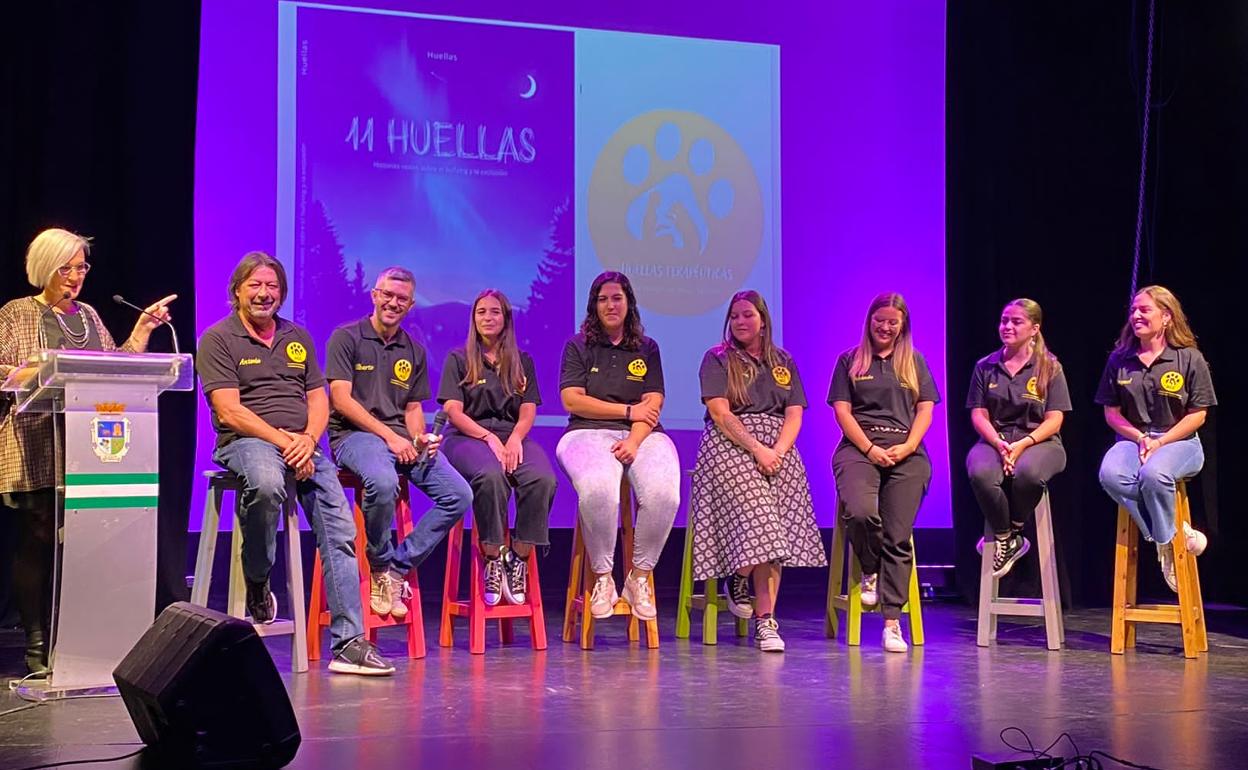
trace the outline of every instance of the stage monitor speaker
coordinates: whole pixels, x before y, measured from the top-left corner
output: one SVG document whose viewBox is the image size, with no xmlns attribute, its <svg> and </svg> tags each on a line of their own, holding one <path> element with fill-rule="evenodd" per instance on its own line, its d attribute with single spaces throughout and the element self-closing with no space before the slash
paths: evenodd
<svg viewBox="0 0 1248 770">
<path fill-rule="evenodd" d="M 275 665 L 252 625 L 225 614 L 179 601 L 165 609 L 116 668 L 113 674 L 122 698 L 142 740 L 167 766 L 209 768 L 280 768 L 292 761 L 302 740 L 295 715 Z"/>
</svg>

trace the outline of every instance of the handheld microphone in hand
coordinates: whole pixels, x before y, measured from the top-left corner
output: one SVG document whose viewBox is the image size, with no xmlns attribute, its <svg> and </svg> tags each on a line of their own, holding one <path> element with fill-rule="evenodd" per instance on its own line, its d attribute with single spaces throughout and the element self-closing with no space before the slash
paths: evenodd
<svg viewBox="0 0 1248 770">
<path fill-rule="evenodd" d="M 440 437 L 444 434 L 447 426 L 448 420 L 447 413 L 443 410 L 439 410 L 435 415 L 431 431 L 433 435 Z M 416 462 L 424 468 L 432 458 L 428 445 L 424 448 Z"/>
<path fill-rule="evenodd" d="M 176 331 L 170 322 L 163 318 L 147 311 L 147 310 L 128 301 L 118 294 L 114 294 L 112 298 L 115 303 L 129 307 L 138 311 L 142 314 L 155 318 L 170 329 L 174 351 L 175 355 L 180 353 Z"/>
</svg>

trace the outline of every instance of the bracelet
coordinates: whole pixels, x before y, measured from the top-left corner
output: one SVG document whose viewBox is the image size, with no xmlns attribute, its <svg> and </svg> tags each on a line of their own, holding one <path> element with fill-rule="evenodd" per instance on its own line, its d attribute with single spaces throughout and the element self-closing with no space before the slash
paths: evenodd
<svg viewBox="0 0 1248 770">
<path fill-rule="evenodd" d="M 1027 438 L 1031 440 L 1033 446 L 1037 444 L 1038 443 L 1037 441 L 1032 434 L 1027 434 L 1026 437 Z"/>
<path fill-rule="evenodd" d="M 631 405 L 626 405 L 626 411 L 625 418 L 627 421 L 631 421 Z"/>
<path fill-rule="evenodd" d="M 864 456 L 868 457 L 871 450 L 878 447 L 873 443 L 871 443 L 866 450 L 863 451 Z"/>
</svg>

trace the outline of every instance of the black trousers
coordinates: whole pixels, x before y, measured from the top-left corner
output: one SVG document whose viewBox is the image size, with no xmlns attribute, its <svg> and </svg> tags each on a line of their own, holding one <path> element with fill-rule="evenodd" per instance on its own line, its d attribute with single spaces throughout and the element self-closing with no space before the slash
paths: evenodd
<svg viewBox="0 0 1248 770">
<path fill-rule="evenodd" d="M 1005 475 L 1000 456 L 996 450 L 983 441 L 977 442 L 968 453 L 966 461 L 968 475 L 976 499 L 994 533 L 1002 535 L 1010 532 L 1012 523 L 1022 525 L 1033 515 L 1049 480 L 1066 468 L 1066 454 L 1061 442 L 1050 439 L 1027 448 L 1019 458 L 1012 477 Z"/>
<path fill-rule="evenodd" d="M 16 517 L 17 542 L 12 565 L 12 588 L 20 619 L 28 638 L 38 635 L 44 647 L 45 663 L 49 638 L 52 597 L 52 575 L 56 518 L 54 490 L 48 489 L 3 495 L 7 512 Z"/>
<path fill-rule="evenodd" d="M 913 561 L 913 549 L 910 541 L 917 512 L 927 490 L 931 476 L 931 463 L 922 448 L 898 464 L 886 468 L 873 464 L 851 444 L 843 442 L 834 453 L 832 463 L 842 515 L 850 542 L 865 574 L 879 573 L 880 602 L 882 614 L 888 619 L 898 619 L 906 602 Z M 869 434 L 878 446 L 886 447 L 889 443 L 885 437 Z M 896 434 L 895 444 L 905 440 L 903 435 Z"/>
<path fill-rule="evenodd" d="M 484 441 L 453 433 L 446 437 L 442 450 L 451 464 L 469 483 L 473 491 L 474 526 L 479 527 L 478 537 L 481 544 L 504 545 L 509 517 L 509 502 L 514 481 L 516 499 L 515 540 L 543 546 L 549 545 L 548 529 L 550 512 L 557 483 L 555 473 L 547 455 L 541 446 L 527 437 L 522 441 L 523 459 L 509 479 L 495 455 Z M 494 432 L 505 444 L 511 433 Z"/>
</svg>

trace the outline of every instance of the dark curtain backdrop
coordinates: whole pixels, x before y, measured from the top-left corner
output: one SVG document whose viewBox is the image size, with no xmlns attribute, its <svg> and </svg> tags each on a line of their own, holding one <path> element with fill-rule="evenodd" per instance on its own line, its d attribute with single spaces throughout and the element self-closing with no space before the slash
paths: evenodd
<svg viewBox="0 0 1248 770">
<path fill-rule="evenodd" d="M 184 352 L 193 352 L 193 178 L 199 23 L 199 2 L 69 2 L 50 0 L 38 3 L 14 3 L 0 13 L 0 302 L 35 293 L 25 280 L 23 253 L 36 232 L 55 225 L 93 237 L 92 268 L 82 298 L 98 309 L 115 338 L 126 338 L 137 314 L 110 301 L 115 292 L 142 306 L 169 293 L 180 294 L 172 309 Z M 193 459 L 195 394 L 181 393 L 162 396 L 158 607 L 186 596 L 186 517 Z M 152 351 L 171 351 L 167 330 L 153 333 Z M 0 581 L 8 582 L 7 561 L 0 569 Z"/>
<path fill-rule="evenodd" d="M 1069 598 L 1080 604 L 1105 605 L 1111 597 L 1115 507 L 1097 484 L 1097 468 L 1112 436 L 1092 398 L 1107 355 L 1126 317 L 1135 231 L 1147 38 L 1148 1 L 1007 3 L 990 0 L 960 0 L 948 3 L 947 92 L 947 232 L 950 398 L 963 403 L 973 363 L 999 345 L 995 325 L 1003 303 L 1016 296 L 1030 296 L 1045 308 L 1044 336 L 1065 366 L 1076 410 L 1064 423 L 1069 466 L 1054 484 L 1052 498 L 1059 558 Z M 1194 519 L 1211 534 L 1212 546 L 1200 563 L 1205 601 L 1248 601 L 1241 560 L 1248 556 L 1248 528 L 1239 486 L 1248 427 L 1242 385 L 1248 372 L 1238 346 L 1244 331 L 1237 291 L 1244 285 L 1248 183 L 1248 5 L 1235 0 L 1195 3 L 1158 0 L 1155 21 L 1150 152 L 1139 282 L 1165 284 L 1180 296 L 1211 366 L 1220 403 L 1202 434 L 1208 462 L 1192 489 Z M 982 534 L 982 519 L 965 478 L 963 457 L 975 439 L 966 411 L 950 410 L 959 583 L 968 597 L 976 592 L 978 563 L 969 544 Z M 1165 593 L 1156 568 L 1140 572 L 1149 593 Z"/>
</svg>

